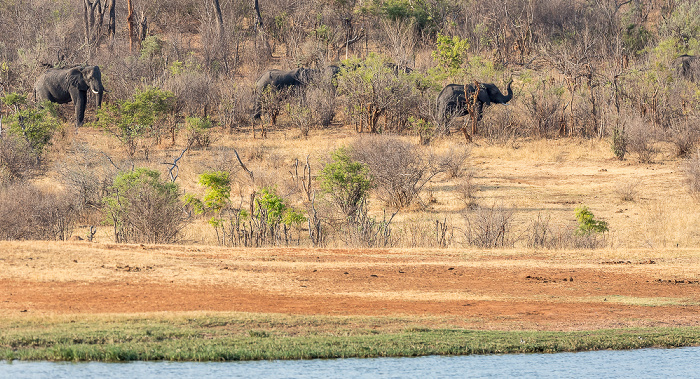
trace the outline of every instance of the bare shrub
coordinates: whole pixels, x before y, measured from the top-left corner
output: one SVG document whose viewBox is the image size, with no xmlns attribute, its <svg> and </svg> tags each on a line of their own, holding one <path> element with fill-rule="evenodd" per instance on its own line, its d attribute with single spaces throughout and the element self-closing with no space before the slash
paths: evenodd
<svg viewBox="0 0 700 379">
<path fill-rule="evenodd" d="M 414 247 L 434 247 L 445 248 L 452 244 L 454 237 L 454 228 L 447 219 L 439 220 L 429 220 L 417 219 L 406 220 L 403 224 L 397 244 L 403 247 L 413 248 Z"/>
<path fill-rule="evenodd" d="M 305 104 L 313 113 L 314 123 L 323 127 L 329 126 L 333 120 L 335 116 L 336 99 L 335 90 L 332 86 L 325 83 L 331 83 L 331 78 L 325 77 L 311 85 L 306 89 Z M 328 75 L 326 72 L 324 75 Z"/>
<path fill-rule="evenodd" d="M 455 189 L 457 195 L 459 199 L 465 206 L 465 208 L 470 208 L 476 206 L 476 200 L 475 193 L 477 192 L 478 188 L 474 182 L 475 173 L 472 171 L 466 173 L 457 179 L 457 183 Z"/>
<path fill-rule="evenodd" d="M 221 125 L 231 131 L 235 129 L 239 129 L 250 126 L 255 102 L 255 97 L 252 87 L 245 85 L 231 85 L 225 86 L 221 89 L 221 100 L 219 104 L 219 117 Z"/>
<path fill-rule="evenodd" d="M 26 139 L 8 133 L 0 136 L 0 183 L 22 180 L 32 176 L 41 166 L 37 152 L 32 148 Z"/>
<path fill-rule="evenodd" d="M 200 115 L 199 116 L 205 117 L 212 111 L 218 108 L 220 96 L 217 85 L 211 76 L 205 72 L 199 71 L 190 66 L 184 67 L 174 66 L 170 68 L 171 73 L 165 81 L 163 89 L 172 92 L 175 97 L 174 111 L 183 113 L 190 116 Z"/>
<path fill-rule="evenodd" d="M 57 163 L 56 169 L 59 175 L 59 180 L 72 195 L 83 217 L 90 223 L 96 223 L 101 221 L 96 219 L 101 218 L 101 211 L 103 204 L 103 197 L 107 194 L 107 190 L 111 184 L 117 169 L 98 151 L 87 145 L 76 145 L 71 146 L 75 153 L 66 157 Z"/>
<path fill-rule="evenodd" d="M 696 200 L 700 200 L 700 150 L 696 150 L 696 152 L 684 163 L 683 168 L 685 175 L 685 180 L 688 187 L 689 192 Z"/>
<path fill-rule="evenodd" d="M 616 195 L 620 200 L 629 202 L 633 201 L 637 198 L 639 191 L 638 192 L 639 181 L 633 181 L 631 182 L 621 183 L 617 185 L 614 191 Z"/>
<path fill-rule="evenodd" d="M 514 211 L 503 206 L 498 206 L 494 204 L 490 207 L 477 207 L 474 211 L 469 211 L 463 214 L 467 222 L 465 233 L 465 240 L 468 245 L 483 248 L 512 247 L 516 240 L 511 236 Z"/>
<path fill-rule="evenodd" d="M 479 128 L 480 134 L 491 141 L 498 143 L 505 143 L 521 136 L 523 132 L 521 117 L 513 110 L 516 109 L 512 101 L 508 106 L 502 107 L 490 107 L 489 111 L 484 113 L 484 116 L 480 122 Z"/>
<path fill-rule="evenodd" d="M 409 205 L 419 199 L 419 195 L 424 186 L 438 172 L 430 168 L 430 163 L 418 147 L 397 137 L 381 135 L 374 135 L 356 139 L 351 148 L 353 159 L 368 166 L 373 176 L 379 198 L 389 205 L 401 208 Z"/>
<path fill-rule="evenodd" d="M 384 210 L 381 220 L 377 217 L 370 215 L 367 208 L 367 202 L 363 201 L 358 208 L 353 219 L 347 221 L 340 226 L 341 232 L 339 236 L 348 246 L 355 247 L 373 248 L 380 247 L 391 247 L 395 245 L 396 239 L 392 234 L 393 230 L 391 226 L 394 217 L 398 211 L 390 215 Z"/>
<path fill-rule="evenodd" d="M 671 127 L 666 132 L 666 139 L 672 143 L 675 148 L 675 153 L 677 157 L 687 157 L 698 147 L 700 140 L 700 117 L 694 116 L 680 121 L 676 120 L 671 123 Z"/>
<path fill-rule="evenodd" d="M 314 117 L 314 112 L 308 107 L 304 106 L 301 102 L 297 101 L 293 101 L 288 104 L 287 108 L 291 122 L 294 127 L 298 128 L 302 137 L 308 137 L 309 131 L 315 122 Z"/>
<path fill-rule="evenodd" d="M 66 192 L 51 193 L 43 191 L 28 183 L 14 183 L 0 189 L 0 239 L 5 240 L 65 240 L 69 238 L 75 225 L 78 214 L 77 206 L 72 195 Z"/>
<path fill-rule="evenodd" d="M 529 127 L 530 135 L 541 138 L 549 138 L 554 137 L 560 134 L 563 126 L 565 123 L 563 111 L 564 103 L 561 90 L 556 89 L 538 89 L 531 94 L 530 99 L 525 99 L 524 104 L 529 116 Z"/>
<path fill-rule="evenodd" d="M 464 168 L 464 164 L 471 154 L 471 147 L 462 145 L 459 146 L 451 145 L 447 151 L 441 154 L 437 153 L 432 153 L 429 159 L 431 163 L 437 167 L 439 171 L 444 172 L 451 178 L 456 178 L 460 176 Z"/>
<path fill-rule="evenodd" d="M 587 233 L 585 234 L 577 233 L 577 228 L 574 224 L 562 225 L 553 224 L 550 216 L 543 217 L 540 213 L 536 219 L 530 223 L 525 235 L 527 246 L 533 248 L 558 249 L 593 249 L 602 247 L 607 245 L 607 239 L 605 234 L 599 233 Z"/>
<path fill-rule="evenodd" d="M 640 163 L 648 163 L 652 162 L 657 153 L 655 145 L 656 140 L 654 131 L 652 126 L 639 116 L 630 116 L 624 120 L 625 125 L 624 129 L 624 133 L 627 151 L 636 154 Z"/>
</svg>

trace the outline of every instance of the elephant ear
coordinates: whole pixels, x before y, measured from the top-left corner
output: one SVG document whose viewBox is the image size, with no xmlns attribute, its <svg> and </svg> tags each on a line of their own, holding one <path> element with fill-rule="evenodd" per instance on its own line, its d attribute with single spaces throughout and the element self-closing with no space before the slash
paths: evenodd
<svg viewBox="0 0 700 379">
<path fill-rule="evenodd" d="M 81 72 L 83 76 L 85 81 L 88 81 L 92 79 L 99 80 L 101 80 L 101 73 L 98 66 L 87 66 L 81 70 Z"/>
<path fill-rule="evenodd" d="M 490 96 L 488 89 L 480 86 L 478 96 L 477 95 L 478 100 L 487 105 L 490 105 L 491 101 Z"/>
<path fill-rule="evenodd" d="M 68 79 L 68 83 L 70 88 L 76 88 L 81 91 L 88 91 L 88 86 L 85 80 L 81 71 L 73 68 L 69 74 Z"/>
</svg>

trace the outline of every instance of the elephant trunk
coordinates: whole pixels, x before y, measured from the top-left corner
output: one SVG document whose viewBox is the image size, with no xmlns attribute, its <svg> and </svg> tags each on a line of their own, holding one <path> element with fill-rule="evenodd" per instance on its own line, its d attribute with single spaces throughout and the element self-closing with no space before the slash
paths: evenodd
<svg viewBox="0 0 700 379">
<path fill-rule="evenodd" d="M 101 107 L 102 100 L 104 91 L 103 87 L 102 89 L 97 92 L 96 97 L 96 107 L 99 108 Z"/>
<path fill-rule="evenodd" d="M 499 102 L 505 104 L 512 99 L 513 95 L 513 92 L 511 88 L 512 80 L 508 83 L 507 88 L 507 95 L 505 96 L 501 95 L 501 97 L 499 100 Z"/>
</svg>

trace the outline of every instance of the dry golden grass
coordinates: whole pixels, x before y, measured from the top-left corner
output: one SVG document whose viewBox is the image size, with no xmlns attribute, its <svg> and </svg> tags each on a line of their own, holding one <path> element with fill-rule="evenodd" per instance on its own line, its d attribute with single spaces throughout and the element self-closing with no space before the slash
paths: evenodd
<svg viewBox="0 0 700 379">
<path fill-rule="evenodd" d="M 608 241 L 612 247 L 645 248 L 693 247 L 700 245 L 700 206 L 686 191 L 679 159 L 669 158 L 670 152 L 658 155 L 654 164 L 639 164 L 632 160 L 619 161 L 614 158 L 607 140 L 560 139 L 556 140 L 517 141 L 505 146 L 492 144 L 485 140 L 476 140 L 462 172 L 473 172 L 474 204 L 481 206 L 502 206 L 514 210 L 513 235 L 515 246 L 523 246 L 530 224 L 540 216 L 549 218 L 552 226 L 575 226 L 575 207 L 587 205 L 596 218 L 607 221 L 610 227 Z M 314 175 L 318 174 L 330 151 L 362 137 L 350 127 L 333 126 L 327 129 L 311 130 L 308 138 L 301 138 L 298 130 L 286 128 L 282 119 L 281 126 L 271 130 L 266 139 L 253 138 L 250 131 L 227 133 L 217 130 L 214 143 L 207 149 L 189 151 L 180 162 L 178 182 L 185 192 L 201 194 L 203 190 L 197 183 L 198 176 L 205 171 L 226 170 L 237 173 L 232 195 L 233 201 L 244 201 L 252 189 L 274 184 L 293 202 L 301 206 L 299 190 L 291 179 L 296 159 L 302 166 L 308 157 Z M 401 243 L 417 238 L 421 244 L 434 245 L 433 234 L 436 220 L 447 220 L 453 247 L 462 246 L 465 221 L 463 215 L 465 204 L 458 191 L 462 178 L 441 174 L 425 187 L 422 198 L 427 207 L 413 206 L 398 213 L 393 224 L 395 235 L 412 231 L 423 235 L 403 238 Z M 54 150 L 53 159 L 57 162 L 74 153 L 73 144 L 77 143 L 87 145 L 110 156 L 117 162 L 123 162 L 123 150 L 114 138 L 88 128 L 82 128 L 76 136 L 70 130 Z M 167 175 L 166 162 L 171 162 L 181 152 L 183 140 L 174 146 L 163 146 L 153 151 L 149 161 L 137 160 L 136 165 L 156 169 Z M 194 220 L 184 231 L 181 238 L 184 243 L 216 244 L 216 236 L 205 220 Z M 424 149 L 444 154 L 456 145 L 465 145 L 464 139 L 455 133 L 452 137 L 436 140 Z M 232 149 L 238 151 L 246 165 L 255 173 L 255 184 L 241 171 Z M 620 196 L 620 187 L 634 185 L 635 195 L 631 201 Z M 111 229 L 102 226 L 97 235 L 98 242 L 111 241 Z M 47 177 L 40 179 L 46 186 L 55 186 L 59 177 L 50 171 Z M 380 215 L 384 205 L 376 199 L 370 202 L 374 213 Z M 86 225 L 75 232 L 84 237 L 88 230 Z M 342 241 L 333 240 L 329 247 L 343 247 Z M 106 159 L 101 158 L 100 165 L 110 167 Z M 418 137 L 402 137 L 416 142 Z M 124 162 L 123 168 L 132 167 Z"/>
</svg>

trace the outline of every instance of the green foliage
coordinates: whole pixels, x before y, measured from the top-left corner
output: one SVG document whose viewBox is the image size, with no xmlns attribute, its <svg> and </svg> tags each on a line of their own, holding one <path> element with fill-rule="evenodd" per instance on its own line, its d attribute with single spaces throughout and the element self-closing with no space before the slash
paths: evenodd
<svg viewBox="0 0 700 379">
<path fill-rule="evenodd" d="M 61 125 L 57 115 L 57 105 L 48 101 L 43 103 L 39 108 L 32 106 L 22 110 L 22 106 L 27 104 L 26 96 L 15 93 L 10 93 L 0 99 L 4 105 L 12 108 L 14 112 L 8 116 L 5 122 L 10 126 L 7 129 L 9 133 L 26 140 L 32 150 L 39 156 L 43 153 L 44 149 L 49 143 L 54 133 Z"/>
<path fill-rule="evenodd" d="M 151 243 L 172 242 L 179 229 L 179 187 L 174 183 L 160 179 L 160 173 L 146 168 L 137 168 L 133 170 L 118 174 L 104 199 L 109 224 L 114 226 L 116 242 L 147 242 Z"/>
<path fill-rule="evenodd" d="M 347 111 L 351 118 L 356 117 L 362 117 L 362 126 L 366 125 L 371 133 L 380 133 L 378 122 L 380 117 L 388 113 L 408 117 L 416 108 L 415 104 L 419 95 L 419 87 L 424 85 L 431 86 L 429 81 L 414 80 L 420 75 L 401 72 L 395 73 L 389 61 L 383 57 L 371 52 L 364 60 L 352 59 L 343 62 L 343 66 L 337 78 L 339 94 L 345 95 Z"/>
<path fill-rule="evenodd" d="M 163 123 L 166 116 L 173 106 L 174 95 L 169 91 L 161 90 L 155 87 L 149 87 L 144 90 L 137 90 L 133 101 L 122 101 L 117 104 L 105 104 L 97 113 L 99 121 L 94 122 L 97 126 L 113 134 L 126 146 L 129 156 L 133 156 L 137 149 L 140 138 L 145 137 L 153 138 L 158 141 L 164 132 L 161 124 Z"/>
<path fill-rule="evenodd" d="M 281 223 L 288 226 L 298 225 L 307 220 L 302 213 L 287 205 L 284 199 L 277 194 L 275 189 L 270 187 L 265 187 L 260 190 L 259 194 L 256 198 L 255 203 L 254 216 L 259 218 L 262 217 L 266 219 L 267 224 L 273 228 Z"/>
<path fill-rule="evenodd" d="M 320 176 L 321 188 L 324 193 L 330 196 L 333 200 L 341 209 L 347 217 L 354 217 L 356 212 L 362 203 L 367 197 L 372 186 L 372 177 L 368 167 L 361 163 L 352 160 L 346 148 L 341 147 L 331 153 L 331 161 L 324 165 Z"/>
<path fill-rule="evenodd" d="M 642 25 L 630 24 L 625 29 L 622 36 L 623 44 L 628 51 L 632 53 L 637 55 L 641 54 L 648 44 L 652 38 L 651 32 Z"/>
<path fill-rule="evenodd" d="M 211 130 L 213 125 L 209 118 L 187 117 L 185 122 L 188 142 L 191 146 L 208 147 L 211 143 Z"/>
<path fill-rule="evenodd" d="M 419 135 L 421 144 L 426 145 L 428 144 L 435 131 L 435 125 L 434 123 L 421 118 L 409 117 L 409 120 L 411 128 L 414 132 Z"/>
<path fill-rule="evenodd" d="M 156 36 L 148 36 L 142 41 L 141 46 L 141 59 L 146 60 L 152 59 L 161 53 L 164 44 L 163 40 Z"/>
<path fill-rule="evenodd" d="M 439 21 L 439 12 L 437 7 L 441 6 L 440 2 L 429 2 L 425 0 L 373 0 L 362 10 L 390 20 L 412 20 L 416 25 L 419 30 L 433 32 L 438 29 Z"/>
<path fill-rule="evenodd" d="M 619 160 L 623 160 L 627 152 L 627 143 L 624 132 L 624 128 L 614 128 L 612 132 L 612 138 L 611 147 L 614 154 Z"/>
<path fill-rule="evenodd" d="M 599 233 L 603 233 L 608 231 L 608 226 L 607 222 L 600 220 L 596 220 L 592 212 L 586 206 L 582 206 L 575 209 L 576 217 L 579 224 L 576 233 L 579 235 L 587 235 Z"/>
<path fill-rule="evenodd" d="M 674 41 L 677 51 L 677 55 L 684 54 L 695 54 L 700 53 L 700 2 L 693 0 L 687 0 L 679 2 L 670 16 L 664 19 L 659 25 L 659 34 Z"/>
<path fill-rule="evenodd" d="M 431 55 L 444 73 L 450 76 L 454 76 L 458 74 L 467 60 L 467 53 L 470 46 L 468 40 L 462 39 L 458 36 L 451 37 L 438 33 L 436 44 L 436 49 Z"/>
<path fill-rule="evenodd" d="M 204 196 L 201 200 L 189 194 L 185 195 L 185 204 L 192 206 L 195 212 L 199 214 L 210 212 L 218 213 L 230 202 L 231 181 L 227 172 L 218 171 L 216 172 L 208 172 L 200 175 L 198 183 L 206 188 Z"/>
<path fill-rule="evenodd" d="M 26 104 L 26 97 L 27 96 L 16 93 L 13 92 L 1 98 L 2 101 L 6 106 L 11 107 L 19 107 L 17 106 L 22 105 Z"/>
</svg>

